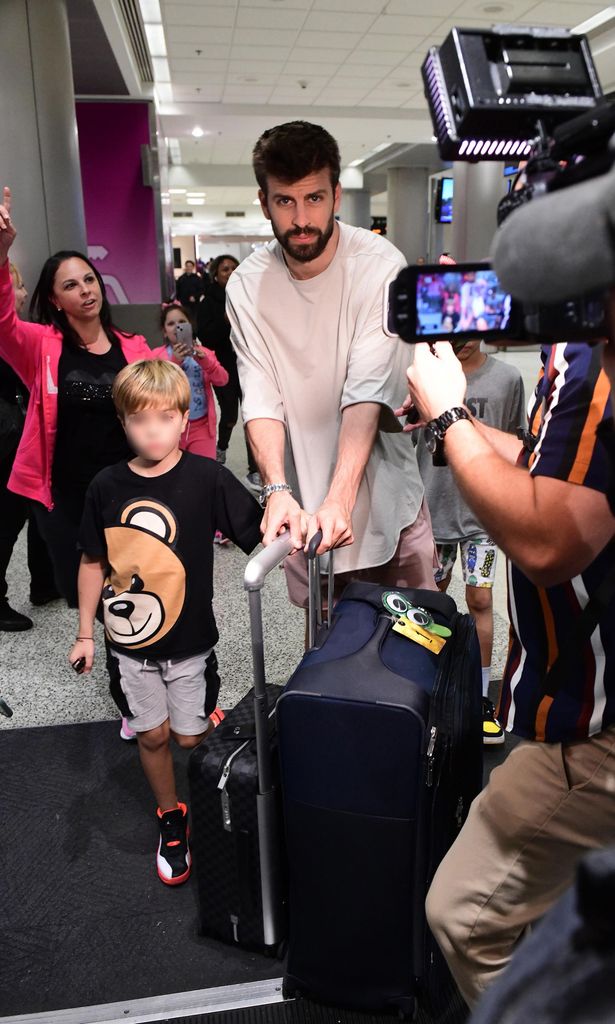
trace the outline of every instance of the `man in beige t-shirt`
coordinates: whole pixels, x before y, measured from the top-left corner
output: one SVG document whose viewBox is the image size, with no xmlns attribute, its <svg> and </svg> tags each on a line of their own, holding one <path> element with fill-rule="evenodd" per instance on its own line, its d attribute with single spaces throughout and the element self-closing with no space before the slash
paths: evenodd
<svg viewBox="0 0 615 1024">
<path fill-rule="evenodd" d="M 243 416 L 264 484 L 263 543 L 268 544 L 285 528 L 289 529 L 298 553 L 319 528 L 323 532 L 320 554 L 336 546 L 335 577 L 373 579 L 384 584 L 433 588 L 434 545 L 413 447 L 391 412 L 402 403 L 411 349 L 384 332 L 388 286 L 405 264 L 402 254 L 386 240 L 366 230 L 339 223 L 334 219 L 341 199 L 339 150 L 335 141 L 322 127 L 295 121 L 264 133 L 254 149 L 254 165 L 263 212 L 270 221 L 276 239 L 241 263 L 227 284 L 227 305 L 243 394 Z M 305 607 L 305 559 L 300 552 L 286 560 L 291 601 Z"/>
</svg>

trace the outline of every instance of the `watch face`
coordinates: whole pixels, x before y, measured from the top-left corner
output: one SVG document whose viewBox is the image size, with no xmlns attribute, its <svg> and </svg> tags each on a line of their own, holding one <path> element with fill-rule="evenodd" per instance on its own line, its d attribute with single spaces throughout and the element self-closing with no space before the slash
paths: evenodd
<svg viewBox="0 0 615 1024">
<path fill-rule="evenodd" d="M 430 454 L 434 454 L 436 450 L 438 439 L 432 428 L 428 424 L 424 429 L 424 439 L 427 450 Z"/>
</svg>

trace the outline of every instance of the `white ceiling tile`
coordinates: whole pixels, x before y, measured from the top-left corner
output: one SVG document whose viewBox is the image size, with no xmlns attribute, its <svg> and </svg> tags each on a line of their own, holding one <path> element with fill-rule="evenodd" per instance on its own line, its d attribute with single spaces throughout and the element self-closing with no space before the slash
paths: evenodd
<svg viewBox="0 0 615 1024">
<path fill-rule="evenodd" d="M 233 27 L 235 20 L 235 9 L 233 3 L 222 6 L 213 6 L 209 3 L 203 3 L 195 4 L 166 2 L 163 7 L 163 19 L 165 26 L 193 26 L 216 27 Z"/>
<path fill-rule="evenodd" d="M 178 71 L 173 73 L 173 84 L 188 86 L 205 86 L 212 82 L 215 84 L 224 81 L 226 77 L 224 73 L 214 76 L 210 81 L 206 74 L 200 75 L 190 72 L 182 72 Z"/>
<path fill-rule="evenodd" d="M 336 74 L 340 63 L 332 60 L 328 62 L 317 62 L 297 59 L 292 52 L 283 67 L 284 74 L 293 74 L 299 77 L 322 76 L 326 75 L 331 76 Z"/>
<path fill-rule="evenodd" d="M 347 79 L 366 79 L 379 80 L 386 74 L 389 69 L 380 65 L 375 65 L 367 64 L 363 63 L 346 63 L 339 68 L 335 76 L 335 81 L 339 81 L 340 85 L 347 84 Z"/>
<path fill-rule="evenodd" d="M 305 31 L 311 31 L 325 34 L 331 32 L 339 32 L 341 26 L 340 11 L 316 11 L 309 14 L 306 19 L 305 26 Z M 366 32 L 371 26 L 374 21 L 374 15 L 354 12 L 351 19 L 352 29 L 356 32 Z"/>
<path fill-rule="evenodd" d="M 557 25 L 562 27 L 571 28 L 583 21 L 594 13 L 598 13 L 606 5 L 596 4 L 591 7 L 576 2 L 563 4 L 551 2 L 541 2 L 525 13 L 523 20 L 534 25 Z"/>
<path fill-rule="evenodd" d="M 224 74 L 227 69 L 228 60 L 207 60 L 195 56 L 190 58 L 173 58 L 168 61 L 170 66 L 176 73 L 192 74 L 196 77 L 205 77 L 217 74 Z"/>
<path fill-rule="evenodd" d="M 240 74 L 269 74 L 276 75 L 282 72 L 286 64 L 285 60 L 274 61 L 251 59 L 253 60 L 239 60 L 231 58 L 228 62 L 228 71 L 229 75 Z"/>
<path fill-rule="evenodd" d="M 261 7 L 248 7 L 238 9 L 236 24 L 238 28 L 255 28 L 297 30 L 301 28 L 305 20 L 305 12 L 301 10 L 268 9 Z"/>
<path fill-rule="evenodd" d="M 351 50 L 355 47 L 362 37 L 362 33 L 348 32 L 330 32 L 323 34 L 322 32 L 310 31 L 300 31 L 295 44 L 298 47 L 312 47 L 321 51 L 324 51 L 333 49 L 340 53 Z"/>
<path fill-rule="evenodd" d="M 234 44 L 250 46 L 255 48 L 262 44 L 269 47 L 274 46 L 288 48 L 294 44 L 296 37 L 296 32 L 292 30 L 261 29 L 249 28 L 238 28 L 234 30 L 233 41 Z"/>
<path fill-rule="evenodd" d="M 345 62 L 346 67 L 353 65 L 359 66 L 364 65 L 373 65 L 382 68 L 383 75 L 387 73 L 387 70 L 398 65 L 403 58 L 403 54 L 398 53 L 382 52 L 376 49 L 371 51 L 367 50 L 355 50 L 348 56 Z"/>
<path fill-rule="evenodd" d="M 406 56 L 409 48 L 408 43 L 409 39 L 416 44 L 422 41 L 425 37 L 421 34 L 415 37 L 404 36 L 403 38 L 395 34 L 389 35 L 381 34 L 375 35 L 371 33 L 367 33 L 359 43 L 356 48 L 358 51 L 363 50 L 374 50 L 400 53 L 400 59 Z"/>
<path fill-rule="evenodd" d="M 379 17 L 372 25 L 370 31 L 376 34 L 396 34 L 401 37 L 423 35 L 435 31 L 438 27 L 442 19 L 438 16 L 431 17 L 419 16 L 421 17 L 385 15 Z"/>
<path fill-rule="evenodd" d="M 201 43 L 200 46 L 192 41 L 187 43 L 170 42 L 167 37 L 167 48 L 168 54 L 171 59 L 182 59 L 195 57 L 197 48 L 201 50 L 200 58 L 204 60 L 227 58 L 230 54 L 231 48 L 230 43 L 224 44 L 211 44 Z"/>
<path fill-rule="evenodd" d="M 334 11 L 346 13 L 369 13 L 375 15 L 379 15 L 383 9 L 383 0 L 314 0 L 312 7 L 312 11 Z M 402 0 L 402 2 L 407 2 L 407 0 Z"/>
<path fill-rule="evenodd" d="M 412 3 L 407 0 L 389 0 L 386 7 L 387 15 L 421 15 L 424 10 L 423 4 Z M 430 16 L 446 16 L 451 15 L 455 12 L 459 5 L 459 0 L 429 0 L 428 10 Z"/>
<path fill-rule="evenodd" d="M 267 46 L 263 45 L 255 46 L 234 43 L 231 49 L 230 56 L 232 60 L 243 61 L 243 60 L 258 61 L 265 61 L 278 62 L 282 59 L 286 59 L 287 49 L 274 46 Z"/>
<path fill-rule="evenodd" d="M 167 28 L 165 31 L 167 42 L 192 43 L 195 47 L 201 44 L 215 44 L 219 43 L 226 44 L 230 43 L 232 39 L 232 28 L 213 28 L 198 26 L 177 26 Z"/>
<path fill-rule="evenodd" d="M 268 8 L 279 10 L 279 0 L 239 0 L 239 8 L 252 7 Z M 284 0 L 284 4 L 285 8 L 302 10 L 307 11 L 310 9 L 312 0 Z"/>
<path fill-rule="evenodd" d="M 329 65 L 332 61 L 338 64 L 345 59 L 345 57 L 352 47 L 345 48 L 341 50 L 337 47 L 319 49 L 311 46 L 303 46 L 299 44 L 292 49 L 289 55 L 289 59 L 297 59 L 317 63 L 322 63 Z"/>
</svg>

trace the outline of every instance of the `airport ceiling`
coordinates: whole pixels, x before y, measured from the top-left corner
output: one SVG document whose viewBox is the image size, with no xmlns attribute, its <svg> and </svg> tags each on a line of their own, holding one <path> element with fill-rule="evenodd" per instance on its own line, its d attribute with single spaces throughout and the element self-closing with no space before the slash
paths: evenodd
<svg viewBox="0 0 615 1024">
<path fill-rule="evenodd" d="M 323 124 L 339 140 L 344 166 L 360 161 L 372 193 L 383 188 L 386 165 L 439 167 L 419 71 L 428 47 L 441 42 L 452 27 L 488 27 L 496 23 L 575 27 L 605 11 L 599 25 L 589 35 L 605 91 L 615 86 L 615 17 L 615 8 L 591 0 L 341 0 L 67 0 L 76 95 L 156 97 L 162 135 L 170 141 L 171 184 L 206 190 L 206 206 L 250 206 L 256 194 L 250 164 L 253 144 L 264 129 L 287 120 L 303 118 Z M 174 209 L 186 201 L 173 195 Z M 192 137 L 194 128 L 203 130 L 199 138 Z"/>
</svg>

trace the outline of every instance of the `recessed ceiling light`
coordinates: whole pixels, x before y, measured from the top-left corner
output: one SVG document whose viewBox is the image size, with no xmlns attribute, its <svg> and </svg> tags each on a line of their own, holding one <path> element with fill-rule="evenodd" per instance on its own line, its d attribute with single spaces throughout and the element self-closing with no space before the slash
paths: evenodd
<svg viewBox="0 0 615 1024">
<path fill-rule="evenodd" d="M 195 138 L 200 138 L 204 136 L 204 130 L 199 126 L 195 126 L 192 130 L 191 134 Z"/>
<path fill-rule="evenodd" d="M 186 205 L 204 205 L 206 199 L 202 198 L 186 198 Z"/>
</svg>

